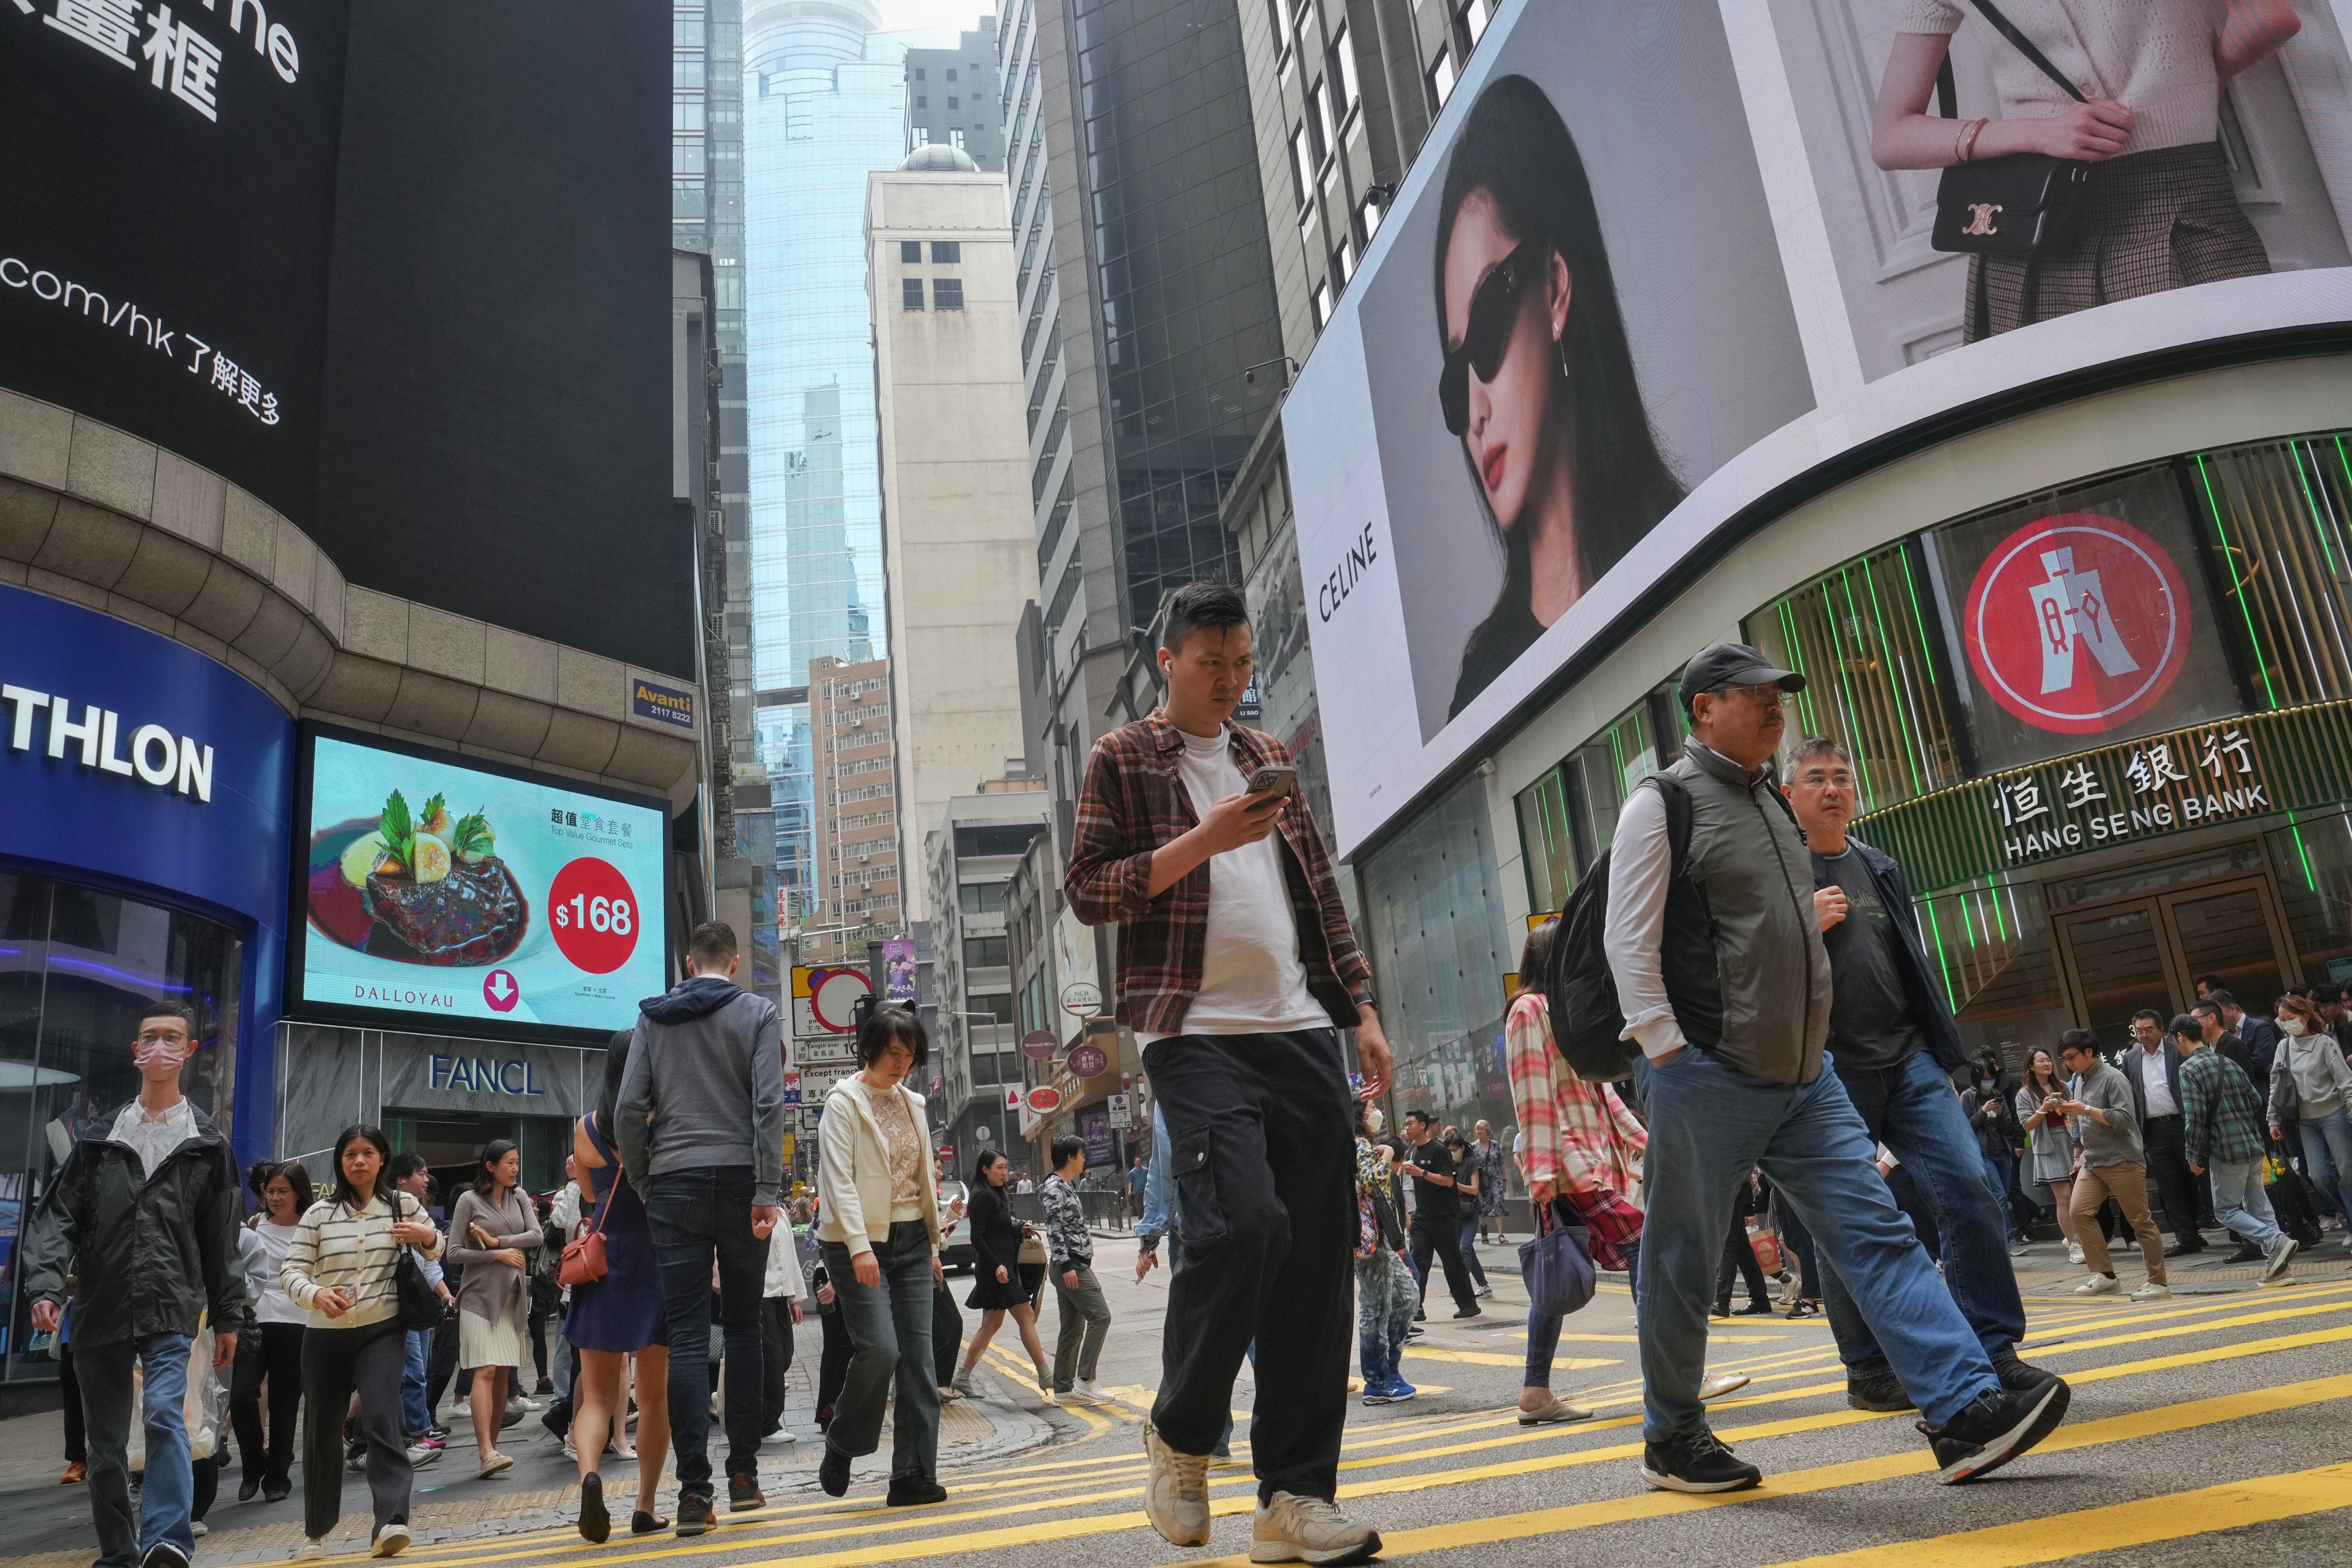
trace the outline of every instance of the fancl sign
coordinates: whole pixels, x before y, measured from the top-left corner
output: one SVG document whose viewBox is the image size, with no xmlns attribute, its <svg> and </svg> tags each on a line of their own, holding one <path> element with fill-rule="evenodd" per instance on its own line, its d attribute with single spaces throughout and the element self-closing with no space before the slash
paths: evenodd
<svg viewBox="0 0 2352 1568">
<path fill-rule="evenodd" d="M 538 1077 L 537 1065 L 527 1058 L 434 1054 L 428 1058 L 428 1084 L 434 1089 L 500 1094 L 520 1097 L 544 1097 L 547 1091 Z"/>
</svg>

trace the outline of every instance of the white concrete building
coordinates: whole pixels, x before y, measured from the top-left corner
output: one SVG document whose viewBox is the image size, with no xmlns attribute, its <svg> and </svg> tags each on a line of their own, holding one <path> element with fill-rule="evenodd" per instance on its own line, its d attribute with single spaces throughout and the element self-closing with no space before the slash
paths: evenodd
<svg viewBox="0 0 2352 1568">
<path fill-rule="evenodd" d="M 951 797 L 971 793 L 1024 756 L 1013 630 L 1036 587 L 1030 447 L 1024 424 L 1013 262 L 1003 180 L 949 146 L 918 148 L 898 170 L 869 175 L 866 231 L 880 435 L 885 569 L 902 823 L 936 823 Z M 923 881 L 909 878 L 909 920 L 932 919 Z"/>
</svg>

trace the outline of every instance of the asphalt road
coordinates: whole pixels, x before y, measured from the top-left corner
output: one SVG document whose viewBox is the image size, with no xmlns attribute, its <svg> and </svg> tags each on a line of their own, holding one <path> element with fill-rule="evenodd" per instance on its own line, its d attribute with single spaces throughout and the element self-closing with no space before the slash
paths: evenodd
<svg viewBox="0 0 2352 1568">
<path fill-rule="evenodd" d="M 1708 1500 L 1651 1491 L 1639 1479 L 1638 1389 L 1629 1298 L 1615 1285 L 1568 1325 L 1554 1388 L 1597 1416 L 1578 1426 L 1521 1428 L 1513 1413 L 1524 1342 L 1524 1296 L 1499 1267 L 1486 1316 L 1459 1324 L 1439 1305 L 1404 1363 L 1422 1396 L 1390 1407 L 1351 1405 L 1342 1501 L 1383 1531 L 1387 1560 L 1477 1564 L 1647 1561 L 1731 1567 L 1822 1563 L 1952 1568 L 2094 1559 L 2121 1564 L 2316 1564 L 2352 1561 L 2352 1292 L 2342 1241 L 2332 1239 L 2287 1285 L 2141 1304 L 2034 1286 L 2028 1358 L 2063 1373 L 2076 1387 L 2069 1422 L 2036 1453 L 1974 1487 L 1940 1488 L 1913 1418 L 1849 1411 L 1827 1330 L 1818 1320 L 1745 1319 L 1716 1322 L 1711 1369 L 1749 1373 L 1751 1387 L 1716 1407 L 1717 1432 L 1768 1473 L 1761 1489 Z M 947 1502 L 912 1510 L 881 1506 L 887 1452 L 860 1464 L 847 1498 L 824 1498 L 802 1463 L 772 1475 L 769 1505 L 694 1542 L 662 1536 L 592 1547 L 559 1526 L 419 1546 L 402 1561 L 422 1568 L 619 1568 L 651 1560 L 848 1568 L 922 1559 L 1009 1568 L 1063 1563 L 1138 1568 L 1245 1553 L 1255 1487 L 1246 1466 L 1250 1380 L 1236 1388 L 1235 1467 L 1211 1471 L 1217 1539 L 1209 1552 L 1169 1548 L 1140 1513 L 1140 1423 L 1156 1381 L 1165 1275 L 1132 1283 L 1132 1246 L 1106 1239 L 1097 1260 L 1117 1318 L 1099 1380 L 1119 1401 L 1105 1408 L 1043 1410 L 1017 1348 L 987 1359 L 988 1408 L 1036 1435 L 1033 1446 L 944 1471 Z"/>
</svg>

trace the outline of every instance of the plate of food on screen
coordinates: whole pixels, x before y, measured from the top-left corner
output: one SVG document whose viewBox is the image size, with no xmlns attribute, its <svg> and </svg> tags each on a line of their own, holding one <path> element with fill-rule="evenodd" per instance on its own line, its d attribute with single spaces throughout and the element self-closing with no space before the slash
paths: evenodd
<svg viewBox="0 0 2352 1568">
<path fill-rule="evenodd" d="M 401 791 L 394 790 L 378 818 L 349 820 L 313 835 L 309 859 L 309 915 L 310 925 L 344 947 L 396 962 L 436 966 L 483 966 L 508 958 L 520 945 L 529 925 L 529 908 L 515 877 L 497 854 L 496 832 L 482 810 L 453 817 L 442 795 L 435 794 L 414 814 Z"/>
</svg>

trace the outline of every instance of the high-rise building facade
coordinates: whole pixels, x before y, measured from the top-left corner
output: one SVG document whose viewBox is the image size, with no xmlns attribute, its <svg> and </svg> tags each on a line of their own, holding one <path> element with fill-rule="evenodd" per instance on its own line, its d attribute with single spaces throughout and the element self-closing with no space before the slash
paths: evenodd
<svg viewBox="0 0 2352 1568">
<path fill-rule="evenodd" d="M 813 860 L 814 762 L 806 678 L 811 660 L 824 657 L 860 664 L 887 651 L 881 619 L 881 526 L 863 226 L 866 174 L 896 166 L 904 153 L 903 45 L 877 37 L 881 22 L 870 0 L 751 0 L 743 19 L 744 199 L 751 624 L 759 749 L 772 783 L 776 847 L 787 922 L 821 923 L 823 892 Z"/>
<path fill-rule="evenodd" d="M 811 661 L 807 676 L 815 766 L 812 840 L 826 919 L 808 924 L 799 943 L 799 963 L 864 963 L 868 942 L 898 935 L 904 930 L 899 854 L 900 809 L 895 784 L 898 768 L 890 665 L 886 659 L 854 663 L 823 658 Z"/>
<path fill-rule="evenodd" d="M 978 29 L 961 34 L 955 48 L 910 48 L 905 57 L 907 148 L 943 144 L 970 156 L 980 170 L 1004 174 L 1004 133 L 997 77 L 998 38 L 994 16 L 982 16 Z"/>
</svg>

